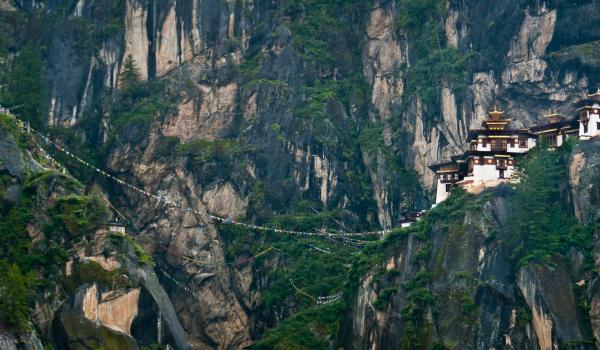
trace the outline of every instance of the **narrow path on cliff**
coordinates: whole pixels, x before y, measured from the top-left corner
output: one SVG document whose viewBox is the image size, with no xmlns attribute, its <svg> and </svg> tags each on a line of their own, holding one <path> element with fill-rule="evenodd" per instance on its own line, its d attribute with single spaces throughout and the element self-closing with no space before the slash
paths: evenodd
<svg viewBox="0 0 600 350">
<path fill-rule="evenodd" d="M 154 194 L 120 179 L 94 166 L 47 136 L 35 130 L 13 115 L 9 114 L 17 124 L 21 128 L 30 136 L 37 150 L 50 164 L 50 168 L 66 173 L 67 167 L 57 161 L 45 146 L 50 147 L 67 156 L 69 160 L 73 160 L 75 165 L 79 164 L 88 168 L 108 179 L 156 201 L 184 211 L 191 211 L 209 220 L 224 224 L 228 224 L 240 226 L 257 231 L 262 231 L 281 234 L 299 235 L 304 237 L 313 236 L 320 237 L 332 242 L 353 248 L 361 248 L 369 241 L 352 238 L 356 236 L 377 236 L 381 237 L 390 230 L 359 232 L 313 232 L 285 230 L 249 224 L 201 212 L 197 210 L 183 206 L 171 200 L 167 197 Z M 294 283 L 294 276 L 286 269 L 283 249 L 272 246 L 255 253 L 254 258 L 274 252 L 279 252 L 284 262 L 283 268 L 285 273 L 285 278 L 296 294 L 301 295 L 310 300 L 312 304 L 323 305 L 337 303 L 343 299 L 344 293 L 337 288 L 329 289 L 329 296 L 310 292 L 306 286 L 299 286 Z M 203 295 L 194 291 L 169 273 L 167 268 L 156 266 L 156 270 L 177 286 L 195 298 L 202 299 Z M 330 248 L 317 246 L 316 242 L 306 243 L 306 248 L 318 254 L 329 255 L 335 253 Z M 126 222 L 130 221 L 107 200 L 108 205 Z M 193 259 L 184 256 L 183 259 Z M 48 169 L 47 164 L 42 166 Z"/>
<path fill-rule="evenodd" d="M 44 143 L 62 153 L 77 163 L 90 169 L 102 176 L 124 187 L 141 194 L 159 203 L 163 203 L 178 210 L 192 212 L 204 218 L 209 221 L 239 226 L 258 231 L 304 236 L 317 236 L 340 240 L 344 244 L 359 247 L 367 243 L 367 241 L 358 240 L 350 237 L 378 236 L 382 239 L 385 234 L 394 230 L 396 228 L 385 229 L 377 231 L 351 232 L 346 232 L 324 228 L 320 231 L 306 232 L 308 231 L 296 231 L 256 225 L 235 220 L 231 218 L 227 218 L 204 212 L 188 207 L 183 206 L 167 197 L 154 194 L 118 178 L 101 169 L 98 168 L 86 161 L 40 132 L 35 130 L 12 114 L 9 114 L 25 131 L 40 138 Z M 45 151 L 45 150 L 38 140 L 39 147 Z"/>
</svg>

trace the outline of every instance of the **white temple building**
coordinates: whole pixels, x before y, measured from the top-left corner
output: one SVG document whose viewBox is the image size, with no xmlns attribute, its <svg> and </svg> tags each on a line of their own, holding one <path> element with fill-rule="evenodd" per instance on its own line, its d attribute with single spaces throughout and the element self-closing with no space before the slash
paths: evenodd
<svg viewBox="0 0 600 350">
<path fill-rule="evenodd" d="M 588 96 L 588 98 L 582 101 L 578 105 L 582 106 L 578 109 L 579 115 L 579 138 L 583 140 L 587 140 L 593 137 L 600 135 L 600 89 L 595 93 Z"/>
<path fill-rule="evenodd" d="M 509 128 L 511 121 L 504 117 L 504 113 L 496 108 L 488 113 L 487 119 L 482 122 L 482 128 L 470 130 L 467 140 L 469 147 L 462 155 L 453 156 L 450 161 L 432 165 L 428 167 L 435 172 L 437 179 L 436 204 L 445 200 L 453 188 L 459 186 L 472 193 L 479 193 L 487 188 L 494 187 L 502 183 L 518 181 L 515 171 L 518 156 L 524 155 L 542 139 L 551 147 L 558 147 L 571 138 L 586 140 L 600 135 L 600 89 L 577 104 L 578 116 L 570 119 L 556 113 L 545 116 L 545 122 L 540 125 L 524 129 Z"/>
</svg>

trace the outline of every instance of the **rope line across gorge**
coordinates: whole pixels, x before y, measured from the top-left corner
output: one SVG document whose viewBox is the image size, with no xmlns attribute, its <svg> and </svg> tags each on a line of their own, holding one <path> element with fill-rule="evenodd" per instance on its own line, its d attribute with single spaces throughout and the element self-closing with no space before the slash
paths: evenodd
<svg viewBox="0 0 600 350">
<path fill-rule="evenodd" d="M 318 236 L 334 238 L 364 236 L 378 236 L 382 237 L 387 233 L 391 232 L 394 229 L 387 229 L 376 231 L 354 232 L 344 232 L 338 231 L 334 233 L 325 230 L 317 232 L 298 231 L 274 228 L 256 225 L 234 220 L 230 218 L 226 218 L 211 214 L 202 212 L 193 208 L 185 207 L 171 200 L 165 196 L 161 196 L 151 193 L 140 188 L 116 177 L 103 170 L 96 167 L 62 146 L 45 135 L 37 131 L 26 124 L 11 113 L 8 115 L 15 119 L 20 126 L 26 131 L 37 135 L 46 143 L 75 161 L 80 164 L 94 171 L 104 177 L 117 183 L 122 186 L 139 193 L 147 197 L 175 208 L 184 211 L 192 212 L 211 221 L 216 222 L 234 225 L 260 231 L 303 236 Z M 356 243 L 363 244 L 368 242 L 366 241 L 352 240 Z"/>
</svg>

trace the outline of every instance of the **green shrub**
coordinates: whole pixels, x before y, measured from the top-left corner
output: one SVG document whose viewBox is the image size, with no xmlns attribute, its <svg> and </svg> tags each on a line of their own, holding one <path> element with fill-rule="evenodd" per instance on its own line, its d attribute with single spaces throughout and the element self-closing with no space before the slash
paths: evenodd
<svg viewBox="0 0 600 350">
<path fill-rule="evenodd" d="M 473 317 L 477 309 L 477 305 L 475 301 L 469 295 L 465 293 L 461 298 L 460 303 L 461 311 L 464 317 L 469 318 Z"/>
<path fill-rule="evenodd" d="M 397 292 L 397 288 L 394 288 L 388 287 L 379 292 L 376 299 L 373 303 L 373 307 L 377 310 L 382 311 L 386 308 L 390 301 L 392 295 Z"/>
<path fill-rule="evenodd" d="M 102 225 L 106 224 L 108 217 L 108 211 L 105 204 L 99 197 L 93 196 L 68 195 L 57 198 L 56 203 L 50 208 L 50 212 L 54 220 L 52 225 L 58 225 L 70 234 L 70 238 L 80 237 L 91 233 Z M 50 231 L 57 227 L 49 227 Z"/>
</svg>

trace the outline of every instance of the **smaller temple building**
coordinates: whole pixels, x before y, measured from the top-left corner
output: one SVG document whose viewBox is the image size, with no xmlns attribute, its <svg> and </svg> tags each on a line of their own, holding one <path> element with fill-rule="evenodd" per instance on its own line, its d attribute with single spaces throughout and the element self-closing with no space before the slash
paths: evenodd
<svg viewBox="0 0 600 350">
<path fill-rule="evenodd" d="M 551 147 L 560 147 L 568 139 L 573 137 L 577 138 L 579 131 L 579 121 L 575 118 L 569 119 L 557 113 L 553 113 L 545 116 L 546 123 L 533 127 L 530 129 L 536 136 L 538 140 L 542 139 Z"/>
<path fill-rule="evenodd" d="M 600 135 L 600 87 L 597 92 L 591 95 L 588 95 L 588 98 L 584 99 L 577 104 L 579 116 L 579 138 L 583 140 L 587 140 L 593 137 Z"/>
<path fill-rule="evenodd" d="M 126 227 L 124 223 L 118 221 L 118 220 L 109 221 L 107 225 L 109 232 L 114 233 L 121 234 L 125 234 L 126 232 Z"/>
<path fill-rule="evenodd" d="M 488 114 L 481 128 L 470 130 L 467 140 L 468 148 L 463 154 L 454 156 L 449 161 L 429 166 L 436 174 L 437 180 L 436 205 L 447 198 L 454 187 L 459 186 L 470 192 L 478 193 L 487 188 L 496 186 L 501 183 L 518 181 L 515 170 L 518 157 L 524 155 L 542 140 L 550 147 L 558 147 L 571 138 L 586 140 L 600 135 L 600 90 L 577 103 L 578 117 L 568 118 L 557 113 L 546 115 L 542 124 L 528 128 L 511 128 L 511 121 L 505 117 L 503 112 L 494 107 Z"/>
</svg>

